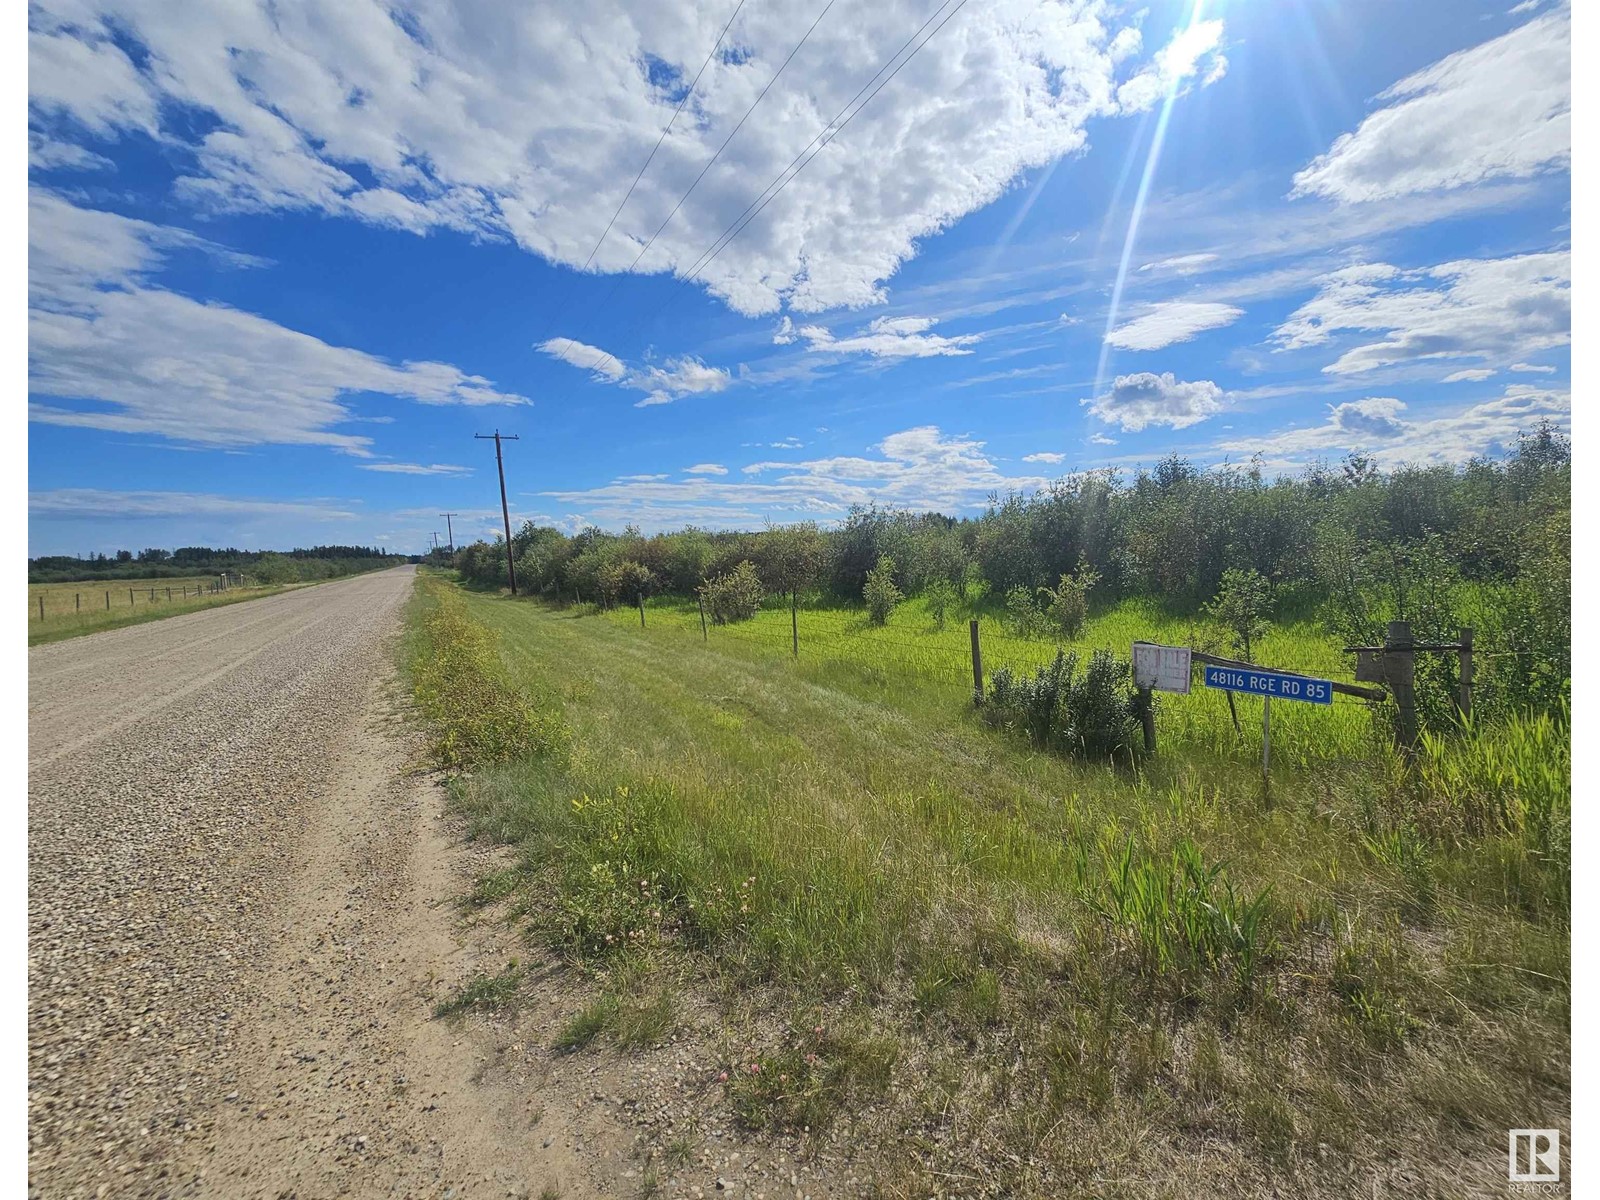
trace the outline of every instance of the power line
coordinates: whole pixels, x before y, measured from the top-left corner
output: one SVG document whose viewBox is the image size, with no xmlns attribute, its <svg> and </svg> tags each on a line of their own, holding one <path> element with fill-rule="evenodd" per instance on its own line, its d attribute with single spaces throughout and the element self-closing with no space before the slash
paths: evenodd
<svg viewBox="0 0 1600 1200">
<path fill-rule="evenodd" d="M 943 11 L 950 0 L 942 0 L 941 5 L 858 92 L 813 139 L 746 210 L 713 243 L 683 278 L 685 283 L 693 281 L 794 178 L 833 140 L 964 6 L 967 0 L 959 0 L 934 30 L 919 44 L 857 105 L 857 101 L 888 67 Z M 844 115 L 855 104 L 854 112 Z"/>
<path fill-rule="evenodd" d="M 714 45 L 680 101 L 640 170 L 585 261 L 583 270 L 587 269 L 651 163 L 687 102 L 694 92 L 702 75 L 724 40 L 729 29 L 741 10 L 745 0 L 739 0 L 732 14 L 723 27 Z"/>
<path fill-rule="evenodd" d="M 933 30 L 902 59 L 906 47 L 916 40 L 949 6 L 951 0 L 941 0 L 939 7 L 932 14 L 889 58 L 856 94 L 822 129 L 812 140 L 744 211 L 701 255 L 688 274 L 681 277 L 684 283 L 693 282 L 700 274 L 760 213 L 781 191 L 823 151 L 826 147 L 894 78 L 960 11 L 968 0 L 958 0 Z M 611 358 L 621 370 L 622 364 L 609 352 L 601 351 L 601 355 L 591 366 L 591 370 L 598 366 L 607 358 Z M 660 313 L 671 299 L 658 306 L 650 315 L 652 319 Z M 887 76 L 879 79 L 896 59 L 900 59 Z M 610 300 L 610 292 L 600 307 Z"/>
<path fill-rule="evenodd" d="M 698 175 L 654 233 L 649 238 L 626 270 L 619 274 L 618 280 L 632 272 L 721 155 L 792 61 L 837 0 L 829 0 L 778 69 L 772 76 L 718 149 L 702 168 Z M 602 356 L 591 365 L 591 369 L 597 368 L 605 358 L 611 358 L 621 371 L 623 365 L 610 352 L 602 351 Z M 616 283 L 601 302 L 600 308 L 604 308 L 616 290 Z"/>
</svg>

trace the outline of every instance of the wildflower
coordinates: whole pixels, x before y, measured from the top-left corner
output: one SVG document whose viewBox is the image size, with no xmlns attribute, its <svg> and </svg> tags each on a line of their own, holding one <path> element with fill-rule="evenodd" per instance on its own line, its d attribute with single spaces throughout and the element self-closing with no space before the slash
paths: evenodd
<svg viewBox="0 0 1600 1200">
<path fill-rule="evenodd" d="M 752 1063 L 748 1065 L 748 1070 L 751 1075 L 758 1075 L 761 1070 L 760 1063 Z"/>
<path fill-rule="evenodd" d="M 814 1053 L 807 1053 L 805 1057 L 805 1062 L 809 1065 L 815 1065 L 819 1060 L 817 1055 Z"/>
<path fill-rule="evenodd" d="M 722 1083 L 726 1083 L 728 1079 L 728 1071 L 721 1071 L 717 1078 L 717 1082 Z"/>
</svg>

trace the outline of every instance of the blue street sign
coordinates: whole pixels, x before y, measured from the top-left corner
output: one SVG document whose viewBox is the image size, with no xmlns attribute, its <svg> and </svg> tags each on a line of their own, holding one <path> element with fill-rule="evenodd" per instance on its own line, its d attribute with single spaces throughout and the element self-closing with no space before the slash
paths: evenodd
<svg viewBox="0 0 1600 1200">
<path fill-rule="evenodd" d="M 1263 670 L 1207 665 L 1204 670 L 1204 682 L 1207 687 L 1268 697 L 1324 704 L 1332 704 L 1332 687 L 1329 681 Z"/>
</svg>

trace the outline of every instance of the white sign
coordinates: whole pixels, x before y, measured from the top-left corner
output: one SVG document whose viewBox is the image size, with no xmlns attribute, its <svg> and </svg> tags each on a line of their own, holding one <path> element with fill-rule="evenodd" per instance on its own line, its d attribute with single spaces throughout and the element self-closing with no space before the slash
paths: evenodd
<svg viewBox="0 0 1600 1200">
<path fill-rule="evenodd" d="M 1135 687 L 1184 694 L 1190 693 L 1191 665 L 1191 650 L 1186 647 L 1174 647 L 1145 643 L 1135 643 L 1132 650 L 1133 670 Z"/>
</svg>

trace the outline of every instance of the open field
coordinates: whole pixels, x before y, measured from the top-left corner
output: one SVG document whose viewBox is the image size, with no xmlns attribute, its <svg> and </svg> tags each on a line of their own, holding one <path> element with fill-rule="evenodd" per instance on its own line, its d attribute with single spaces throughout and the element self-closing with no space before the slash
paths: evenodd
<svg viewBox="0 0 1600 1200">
<path fill-rule="evenodd" d="M 1274 720 L 1274 786 L 1264 797 L 1259 774 L 1259 708 L 1241 701 L 1242 742 L 1215 697 L 1166 698 L 1159 717 L 1162 752 L 1135 771 L 1046 756 L 973 714 L 963 623 L 940 635 L 909 605 L 875 634 L 847 613 L 802 613 L 800 661 L 789 660 L 787 611 L 701 635 L 696 611 L 681 605 L 599 616 L 429 584 L 414 617 L 419 663 L 440 652 L 426 615 L 442 603 L 496 634 L 501 683 L 531 698 L 545 752 L 475 771 L 456 786 L 479 834 L 516 848 L 514 865 L 482 879 L 473 903 L 501 913 L 591 984 L 560 1043 L 599 1058 L 684 1030 L 703 1041 L 709 1004 L 720 1058 L 705 1064 L 704 1086 L 746 1138 L 844 1133 L 885 1195 L 1350 1195 L 1403 1186 L 1412 1194 L 1494 1195 L 1504 1188 L 1507 1127 L 1568 1127 L 1568 747 L 1547 721 L 1477 732 L 1431 750 L 1410 773 L 1382 744 L 1361 704 Z M 1262 647 L 1261 660 L 1345 678 L 1335 646 L 1293 625 Z M 1084 642 L 1124 649 L 1134 636 L 1188 640 L 1150 611 L 1127 605 L 1090 624 Z M 1054 650 L 984 632 L 986 664 L 1045 660 Z M 515 1005 L 522 979 L 515 968 L 464 993 L 462 1004 Z M 567 739 L 545 737 L 558 714 Z"/>
<path fill-rule="evenodd" d="M 234 586 L 225 591 L 210 591 L 215 576 L 199 576 L 175 579 L 95 581 L 29 585 L 29 646 L 261 597 L 302 585 Z M 41 598 L 44 602 L 43 617 L 40 608 Z"/>
</svg>

